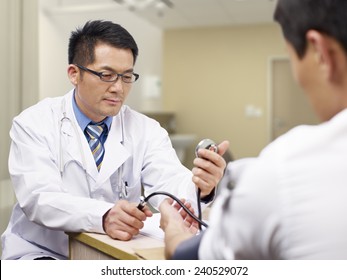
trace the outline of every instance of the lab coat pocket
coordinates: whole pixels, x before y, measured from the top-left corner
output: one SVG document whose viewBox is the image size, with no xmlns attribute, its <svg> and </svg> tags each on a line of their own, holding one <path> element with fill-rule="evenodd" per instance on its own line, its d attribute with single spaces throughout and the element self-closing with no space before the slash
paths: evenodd
<svg viewBox="0 0 347 280">
<path fill-rule="evenodd" d="M 117 196 L 113 199 L 125 199 L 131 202 L 138 202 L 141 194 L 141 178 L 140 176 L 134 180 L 131 178 L 127 178 L 126 174 L 123 175 L 125 176 L 120 176 L 119 172 L 115 172 L 115 174 L 110 178 L 110 182 L 112 187 L 113 193 Z"/>
<path fill-rule="evenodd" d="M 126 182 L 127 188 L 126 186 L 127 192 L 127 200 L 131 202 L 139 202 L 139 201 L 141 194 L 142 187 L 141 182 L 141 177 L 139 177 L 135 179 L 137 180 Z"/>
</svg>

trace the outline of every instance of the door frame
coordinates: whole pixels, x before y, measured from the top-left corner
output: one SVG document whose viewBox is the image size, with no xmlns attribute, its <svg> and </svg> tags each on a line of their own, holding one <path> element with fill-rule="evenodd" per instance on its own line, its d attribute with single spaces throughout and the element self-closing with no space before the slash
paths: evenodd
<svg viewBox="0 0 347 280">
<path fill-rule="evenodd" d="M 273 140 L 272 138 L 274 126 L 273 121 L 273 115 L 274 117 L 273 108 L 273 95 L 274 97 L 273 88 L 273 74 L 274 68 L 273 66 L 275 61 L 288 61 L 290 64 L 290 60 L 289 56 L 283 55 L 279 56 L 271 56 L 268 58 L 267 69 L 267 95 L 268 117 L 267 121 L 268 125 L 267 135 L 268 143 L 272 142 Z"/>
</svg>

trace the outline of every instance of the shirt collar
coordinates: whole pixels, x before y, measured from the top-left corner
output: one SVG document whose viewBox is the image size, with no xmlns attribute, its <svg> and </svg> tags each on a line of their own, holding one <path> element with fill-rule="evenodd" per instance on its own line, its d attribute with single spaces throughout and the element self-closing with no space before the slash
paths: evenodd
<svg viewBox="0 0 347 280">
<path fill-rule="evenodd" d="M 83 132 L 87 126 L 92 120 L 85 115 L 79 108 L 76 102 L 75 97 L 75 91 L 72 97 L 72 100 L 73 110 L 78 123 Z M 104 119 L 104 122 L 107 126 L 109 132 L 110 128 L 112 121 L 112 117 L 109 117 L 109 116 Z"/>
</svg>

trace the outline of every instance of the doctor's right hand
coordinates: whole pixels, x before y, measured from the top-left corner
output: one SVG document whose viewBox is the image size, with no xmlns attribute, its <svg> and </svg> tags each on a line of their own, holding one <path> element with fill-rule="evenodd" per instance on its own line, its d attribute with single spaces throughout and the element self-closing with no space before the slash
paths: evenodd
<svg viewBox="0 0 347 280">
<path fill-rule="evenodd" d="M 144 222 L 147 217 L 151 217 L 153 214 L 147 206 L 146 206 L 141 210 L 138 209 L 136 203 L 131 203 L 125 200 L 119 200 L 103 217 L 103 226 L 106 233 L 108 235 L 112 238 L 124 241 L 128 241 L 134 236 L 138 234 L 140 230 L 144 226 Z"/>
</svg>

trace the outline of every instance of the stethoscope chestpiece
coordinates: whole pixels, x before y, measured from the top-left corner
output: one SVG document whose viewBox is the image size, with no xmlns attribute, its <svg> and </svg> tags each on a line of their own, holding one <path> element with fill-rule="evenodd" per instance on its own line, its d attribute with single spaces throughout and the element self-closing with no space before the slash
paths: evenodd
<svg viewBox="0 0 347 280">
<path fill-rule="evenodd" d="M 201 149 L 207 149 L 215 152 L 218 153 L 218 149 L 217 145 L 213 140 L 209 139 L 204 139 L 200 141 L 196 147 L 195 152 L 196 157 L 198 157 L 198 150 Z"/>
</svg>

